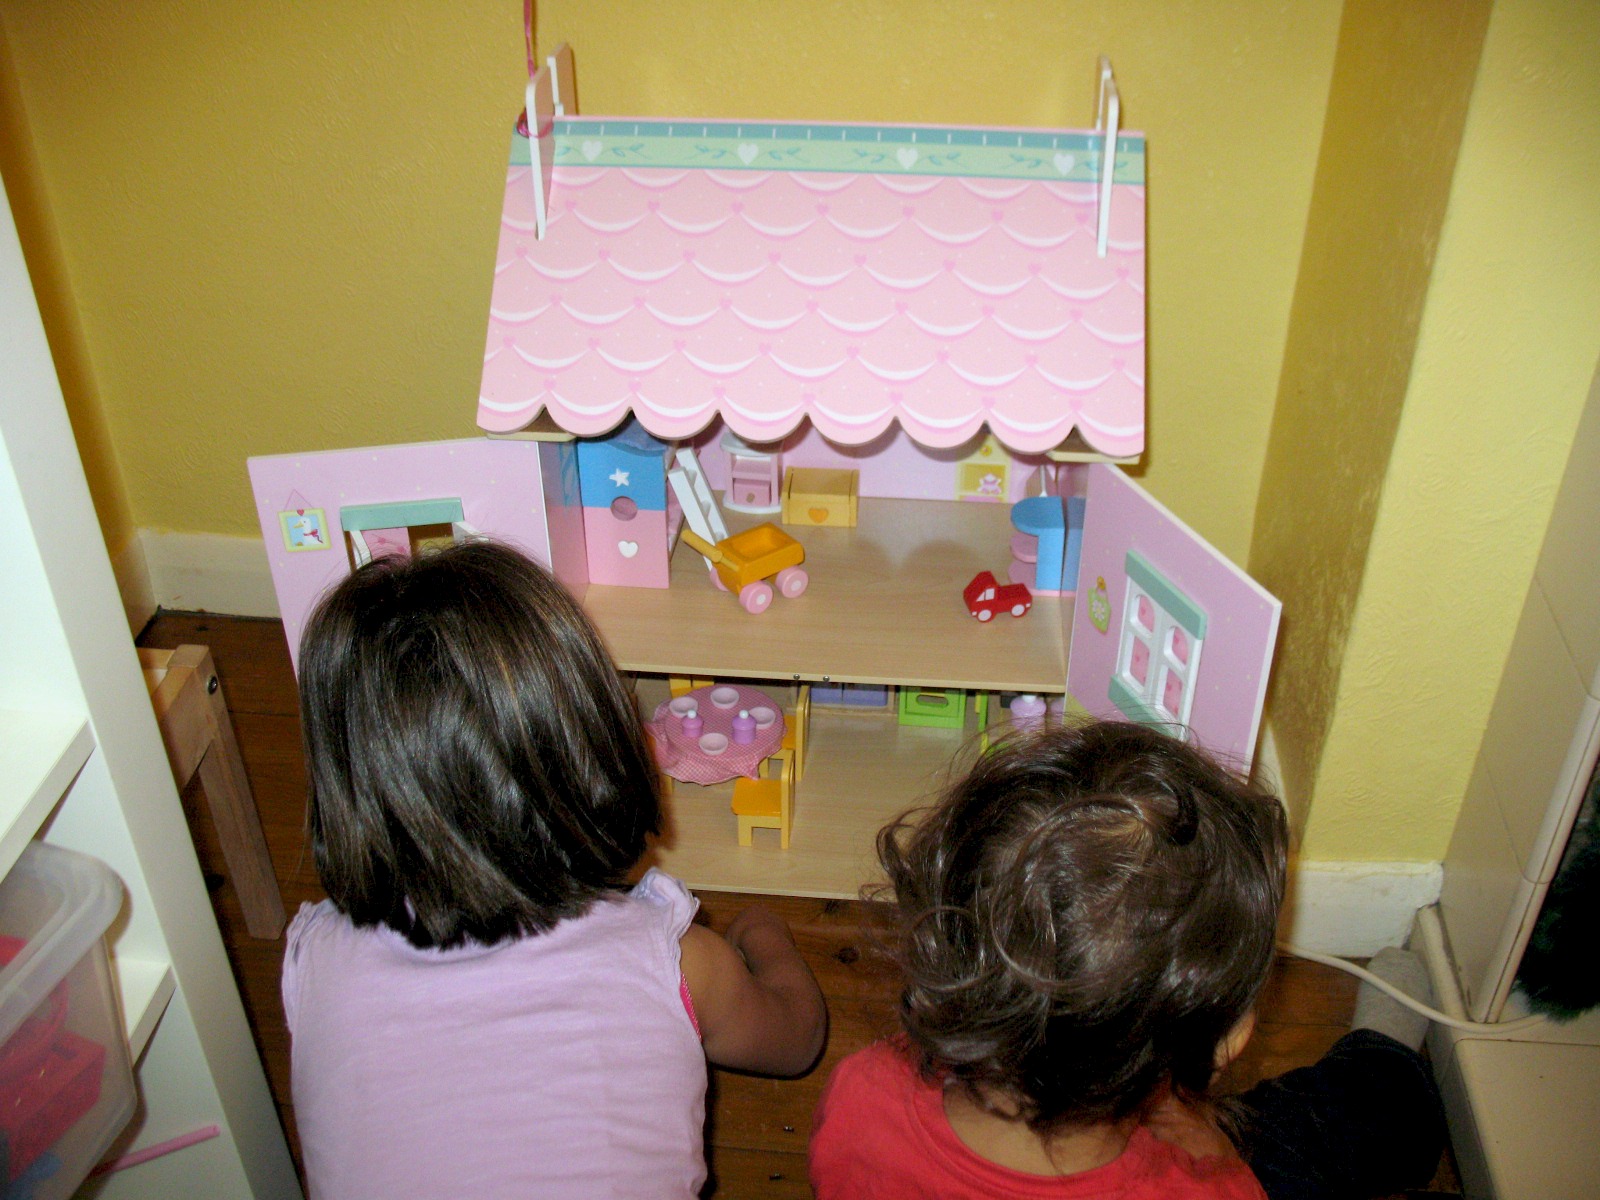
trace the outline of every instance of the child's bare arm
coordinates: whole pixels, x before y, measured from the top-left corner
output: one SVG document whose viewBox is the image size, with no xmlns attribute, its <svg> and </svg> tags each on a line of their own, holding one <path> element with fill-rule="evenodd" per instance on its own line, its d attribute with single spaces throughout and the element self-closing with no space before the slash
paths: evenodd
<svg viewBox="0 0 1600 1200">
<path fill-rule="evenodd" d="M 719 1066 L 779 1075 L 799 1075 L 813 1064 L 821 1051 L 826 1032 L 826 1007 L 818 985 L 798 951 L 785 923 L 763 908 L 749 908 L 739 913 L 729 925 L 726 939 L 701 926 L 692 925 L 681 940 L 682 970 L 694 1003 L 708 1060 Z"/>
</svg>

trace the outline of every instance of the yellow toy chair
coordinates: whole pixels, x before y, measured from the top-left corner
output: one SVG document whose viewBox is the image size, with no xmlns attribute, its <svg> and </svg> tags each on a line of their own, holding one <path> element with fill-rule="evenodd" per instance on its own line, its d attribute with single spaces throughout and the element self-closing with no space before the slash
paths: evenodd
<svg viewBox="0 0 1600 1200">
<path fill-rule="evenodd" d="M 669 676 L 669 691 L 672 698 L 677 698 L 687 694 L 697 688 L 710 686 L 714 681 L 710 679 L 705 679 L 674 676 Z"/>
<path fill-rule="evenodd" d="M 789 750 L 780 750 L 770 757 L 769 762 L 778 764 L 777 778 L 750 779 L 742 776 L 735 780 L 731 808 L 738 821 L 738 838 L 740 846 L 751 846 L 752 830 L 758 827 L 779 829 L 780 849 L 789 849 L 793 818 L 794 756 Z"/>
<path fill-rule="evenodd" d="M 792 752 L 794 764 L 794 778 L 796 782 L 803 780 L 806 736 L 808 732 L 811 685 L 803 683 L 798 686 L 794 710 L 786 716 L 786 726 L 782 742 L 783 751 Z"/>
</svg>

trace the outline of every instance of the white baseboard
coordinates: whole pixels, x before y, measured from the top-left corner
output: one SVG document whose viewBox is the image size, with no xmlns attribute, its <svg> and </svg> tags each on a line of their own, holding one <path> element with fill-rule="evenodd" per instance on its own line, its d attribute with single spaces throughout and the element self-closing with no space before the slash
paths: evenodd
<svg viewBox="0 0 1600 1200">
<path fill-rule="evenodd" d="M 1291 865 L 1289 892 L 1280 929 L 1280 939 L 1312 951 L 1344 957 L 1368 957 L 1385 947 L 1405 944 L 1418 910 L 1439 900 L 1443 870 L 1438 862 L 1298 862 Z"/>
<path fill-rule="evenodd" d="M 1438 901 L 1442 882 L 1442 866 L 1436 862 L 1359 862 L 1298 860 L 1291 862 L 1288 894 L 1280 922 L 1279 938 L 1309 951 L 1344 957 L 1369 957 L 1383 947 L 1405 945 L 1418 910 Z M 1264 721 L 1251 779 L 1259 786 L 1282 796 L 1283 771 L 1272 724 Z M 1283 796 L 1294 826 L 1296 814 L 1304 817 L 1303 798 Z"/>
<path fill-rule="evenodd" d="M 277 617 L 279 612 L 265 551 L 260 538 L 204 534 L 163 532 L 141 529 L 130 547 L 137 545 L 142 552 L 145 575 L 154 604 L 167 609 L 211 612 L 238 616 Z M 131 607 L 128 591 L 124 589 L 124 602 Z"/>
</svg>

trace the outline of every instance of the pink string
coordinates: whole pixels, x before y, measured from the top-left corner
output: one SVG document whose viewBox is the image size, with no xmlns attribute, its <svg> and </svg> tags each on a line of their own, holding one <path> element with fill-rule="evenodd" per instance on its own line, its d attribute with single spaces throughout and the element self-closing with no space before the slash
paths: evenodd
<svg viewBox="0 0 1600 1200">
<path fill-rule="evenodd" d="M 101 1163 L 90 1172 L 91 1177 L 107 1174 L 138 1165 L 219 1136 L 220 1130 L 217 1125 L 210 1125 Z"/>
<path fill-rule="evenodd" d="M 530 78 L 536 73 L 537 68 L 535 58 L 534 33 L 534 0 L 524 0 L 524 27 L 528 74 Z M 524 107 L 516 123 L 516 130 L 521 136 L 532 138 L 530 131 L 529 114 Z"/>
<path fill-rule="evenodd" d="M 528 73 L 530 77 L 536 72 L 534 36 L 534 13 L 533 0 L 524 0 L 524 17 L 525 39 L 527 55 Z"/>
</svg>

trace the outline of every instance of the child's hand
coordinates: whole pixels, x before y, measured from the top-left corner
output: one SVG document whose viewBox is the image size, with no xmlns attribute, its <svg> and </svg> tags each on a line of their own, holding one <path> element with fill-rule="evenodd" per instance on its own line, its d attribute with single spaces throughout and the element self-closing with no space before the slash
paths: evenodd
<svg viewBox="0 0 1600 1200">
<path fill-rule="evenodd" d="M 706 1056 L 717 1065 L 772 1074 L 793 1075 L 806 1071 L 820 1054 L 826 1033 L 826 1006 L 817 983 L 801 955 L 786 924 L 768 910 L 753 906 L 740 912 L 730 923 L 726 939 L 699 925 L 692 925 L 681 940 L 682 968 L 700 1022 Z"/>
<path fill-rule="evenodd" d="M 1169 1093 L 1146 1120 L 1145 1125 L 1157 1139 L 1177 1146 L 1197 1159 L 1211 1157 L 1238 1158 L 1237 1150 L 1207 1109 L 1186 1104 Z"/>
</svg>

